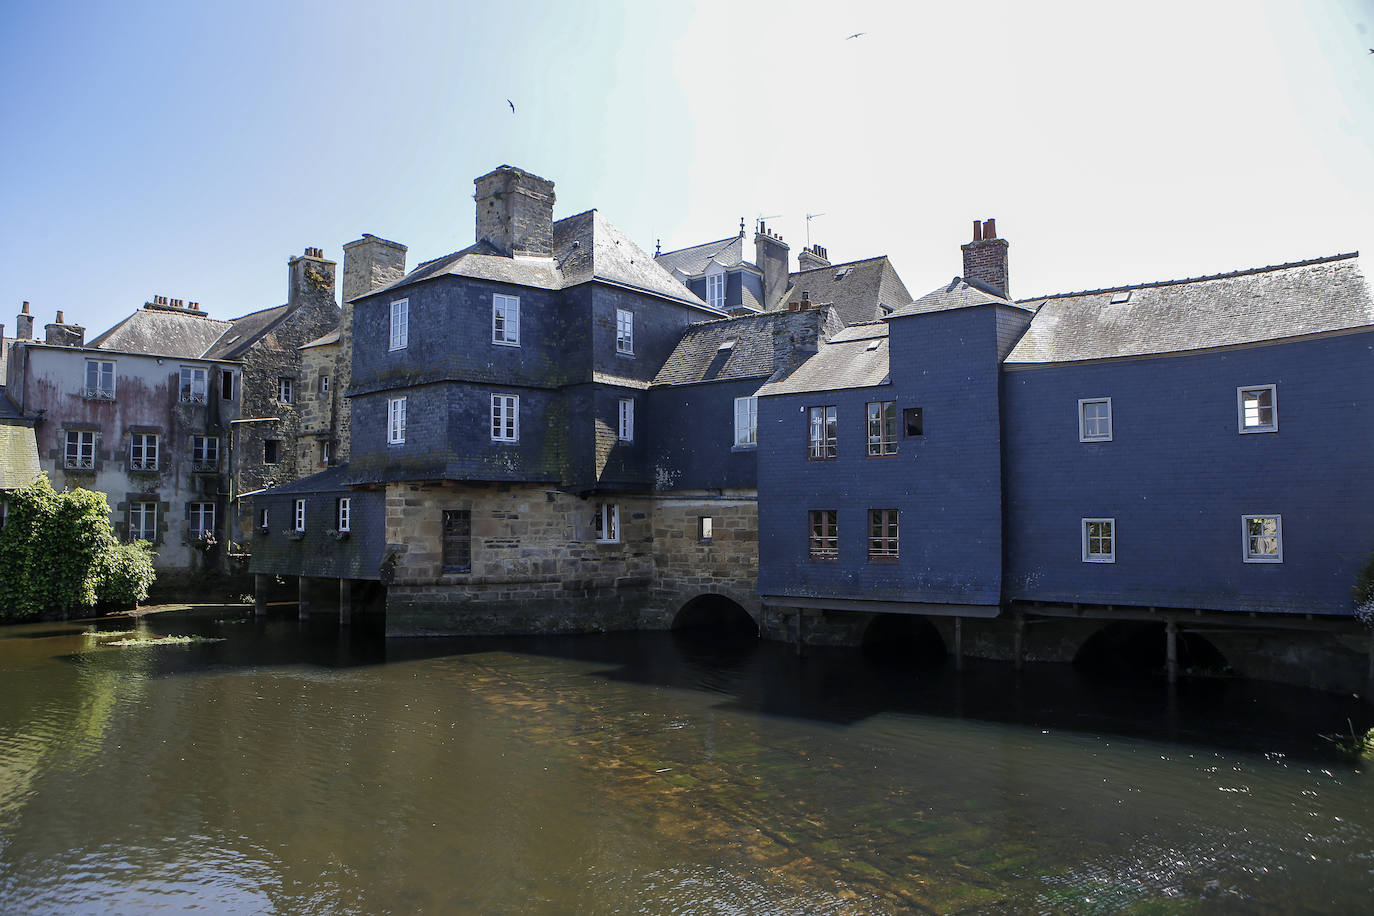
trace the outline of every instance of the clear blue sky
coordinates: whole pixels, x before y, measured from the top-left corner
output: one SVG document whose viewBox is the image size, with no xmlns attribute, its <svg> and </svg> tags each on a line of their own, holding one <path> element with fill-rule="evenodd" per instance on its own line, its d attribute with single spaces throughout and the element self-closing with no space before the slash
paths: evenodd
<svg viewBox="0 0 1374 916">
<path fill-rule="evenodd" d="M 41 325 L 58 309 L 97 333 L 157 294 L 197 301 L 221 318 L 284 302 L 287 258 L 313 245 L 338 260 L 342 244 L 366 231 L 409 244 L 411 265 L 473 242 L 472 178 L 507 162 L 556 181 L 559 217 L 595 207 L 649 251 L 660 237 L 666 250 L 733 234 L 741 217 L 769 216 L 797 253 L 805 242 L 805 213 L 819 213 L 811 232 L 837 262 L 887 253 L 917 295 L 955 276 L 973 218 L 995 217 L 1010 245 L 1012 293 L 1018 296 L 1203 274 L 1374 246 L 1374 2 L 938 3 L 395 3 L 8 3 L 0 7 L 0 211 L 0 317 L 10 334 L 21 300 L 32 300 Z"/>
</svg>

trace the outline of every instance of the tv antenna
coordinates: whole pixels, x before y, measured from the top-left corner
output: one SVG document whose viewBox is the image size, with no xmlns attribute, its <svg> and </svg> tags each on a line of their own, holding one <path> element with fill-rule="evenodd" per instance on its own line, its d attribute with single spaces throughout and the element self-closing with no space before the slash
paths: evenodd
<svg viewBox="0 0 1374 916">
<path fill-rule="evenodd" d="M 807 248 L 811 246 L 810 224 L 812 219 L 826 215 L 823 211 L 816 213 L 808 213 L 805 215 L 806 225 L 806 242 Z"/>
<path fill-rule="evenodd" d="M 781 214 L 776 215 L 759 215 L 756 219 L 756 232 L 761 231 L 763 224 L 765 220 L 781 218 Z"/>
</svg>

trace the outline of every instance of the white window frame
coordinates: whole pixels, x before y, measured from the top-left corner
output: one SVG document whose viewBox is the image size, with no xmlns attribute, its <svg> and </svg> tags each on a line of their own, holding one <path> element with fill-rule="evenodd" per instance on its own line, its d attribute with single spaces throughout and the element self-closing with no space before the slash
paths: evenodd
<svg viewBox="0 0 1374 916">
<path fill-rule="evenodd" d="M 724 272 L 719 272 L 706 275 L 707 294 L 706 302 L 714 308 L 723 309 L 725 305 L 726 278 Z"/>
<path fill-rule="evenodd" d="M 734 447 L 757 448 L 757 396 L 734 398 Z"/>
<path fill-rule="evenodd" d="M 1078 400 L 1078 411 L 1080 442 L 1098 442 L 1109 441 L 1113 440 L 1112 415 L 1112 405 L 1110 396 L 1105 398 L 1090 398 Z M 1089 426 L 1089 418 L 1087 414 L 1088 405 L 1099 405 L 1106 404 L 1106 430 L 1104 435 L 1101 431 L 1090 434 L 1088 430 Z M 1091 418 L 1099 421 L 1102 418 Z"/>
<path fill-rule="evenodd" d="M 493 394 L 491 398 L 490 422 L 489 426 L 492 442 L 519 442 L 519 395 Z"/>
<path fill-rule="evenodd" d="M 259 527 L 263 532 L 267 532 L 269 528 L 269 511 L 266 507 L 260 510 Z"/>
<path fill-rule="evenodd" d="M 1081 539 L 1082 561 L 1086 563 L 1115 563 L 1115 550 L 1116 530 L 1115 517 L 1081 518 Z M 1103 523 L 1110 525 L 1109 533 L 1105 539 L 1109 542 L 1111 550 L 1107 553 L 1100 553 L 1090 554 L 1089 547 L 1090 539 L 1089 528 L 1090 524 L 1101 524 Z M 1101 542 L 1104 538 L 1099 534 L 1096 539 Z"/>
<path fill-rule="evenodd" d="M 401 299 L 391 302 L 390 307 L 389 340 L 389 350 L 392 351 L 408 348 L 408 299 Z"/>
<path fill-rule="evenodd" d="M 128 536 L 130 541 L 145 540 L 151 542 L 156 542 L 157 528 L 157 503 L 150 501 L 136 501 L 130 503 L 127 511 L 128 527 Z M 135 517 L 139 519 L 135 528 Z"/>
<path fill-rule="evenodd" d="M 331 457 L 331 444 L 327 439 L 320 442 L 321 454 L 321 464 L 327 466 L 329 465 Z"/>
<path fill-rule="evenodd" d="M 277 400 L 279 404 L 289 405 L 294 403 L 294 379 L 290 377 L 279 377 L 277 381 Z"/>
<path fill-rule="evenodd" d="M 406 440 L 406 429 L 407 397 L 388 398 L 388 444 L 404 444 Z"/>
<path fill-rule="evenodd" d="M 632 311 L 618 308 L 616 312 L 616 353 L 623 355 L 634 355 L 633 330 L 633 322 L 634 316 Z"/>
<path fill-rule="evenodd" d="M 84 390 L 84 397 L 88 399 L 105 400 L 115 400 L 117 379 L 116 361 L 111 360 L 90 359 L 86 361 L 86 384 Z"/>
<path fill-rule="evenodd" d="M 203 533 L 216 534 L 216 506 L 214 502 L 202 501 L 195 501 L 188 504 L 188 536 L 192 538 L 199 538 Z"/>
<path fill-rule="evenodd" d="M 492 341 L 494 345 L 520 347 L 520 302 L 519 297 L 493 293 L 492 316 Z"/>
<path fill-rule="evenodd" d="M 65 437 L 64 458 L 64 467 L 70 469 L 93 469 L 95 465 L 95 449 L 96 435 L 95 431 L 68 430 Z"/>
<path fill-rule="evenodd" d="M 1245 386 L 1237 388 L 1238 429 L 1241 434 L 1278 432 L 1278 411 L 1276 385 L 1270 383 L 1265 385 Z M 1246 425 L 1246 409 L 1245 400 L 1248 393 L 1268 391 L 1270 396 L 1271 423 L 1265 424 Z"/>
<path fill-rule="evenodd" d="M 620 529 L 618 504 L 612 503 L 597 503 L 595 507 L 594 524 L 594 535 L 597 543 L 620 543 Z"/>
<path fill-rule="evenodd" d="M 302 498 L 294 500 L 294 531 L 298 533 L 304 533 L 306 530 L 306 500 Z"/>
<path fill-rule="evenodd" d="M 634 400 L 630 398 L 620 398 L 618 402 L 618 440 L 624 442 L 632 442 L 634 438 Z"/>
<path fill-rule="evenodd" d="M 205 367 L 184 366 L 180 368 L 180 390 L 179 398 L 182 403 L 206 403 L 208 399 L 208 371 Z"/>
<path fill-rule="evenodd" d="M 351 531 L 351 498 L 347 497 L 340 497 L 337 502 L 337 532 L 344 533 Z"/>
<path fill-rule="evenodd" d="M 329 377 L 326 373 L 319 376 L 318 383 L 318 390 L 320 394 L 327 394 L 329 391 Z"/>
<path fill-rule="evenodd" d="M 217 470 L 219 465 L 219 436 L 208 436 L 192 435 L 192 459 L 193 469 L 200 470 Z"/>
<path fill-rule="evenodd" d="M 159 463 L 159 435 L 155 433 L 133 433 L 130 437 L 129 470 L 157 470 Z"/>
<path fill-rule="evenodd" d="M 1243 559 L 1245 563 L 1283 563 L 1282 523 L 1281 515 L 1277 514 L 1242 515 L 1242 541 Z M 1260 520 L 1274 520 L 1274 535 L 1259 534 L 1251 536 L 1249 528 L 1251 521 Z M 1275 543 L 1275 553 L 1271 554 L 1256 553 L 1251 550 L 1251 537 L 1258 539 L 1272 538 Z"/>
</svg>

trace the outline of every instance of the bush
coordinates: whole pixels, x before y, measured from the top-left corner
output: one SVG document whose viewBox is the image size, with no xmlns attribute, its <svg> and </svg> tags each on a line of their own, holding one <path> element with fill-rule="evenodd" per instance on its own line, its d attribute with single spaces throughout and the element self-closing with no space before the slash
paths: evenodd
<svg viewBox="0 0 1374 916">
<path fill-rule="evenodd" d="M 1357 577 L 1353 592 L 1356 614 L 1367 625 L 1374 626 L 1374 555 L 1370 556 Z"/>
<path fill-rule="evenodd" d="M 149 590 L 155 579 L 153 564 L 154 549 L 151 543 L 142 540 L 131 543 L 115 543 L 112 548 L 103 555 L 99 564 L 96 588 L 97 599 L 101 605 L 123 608 L 136 607 L 148 598 Z"/>
</svg>

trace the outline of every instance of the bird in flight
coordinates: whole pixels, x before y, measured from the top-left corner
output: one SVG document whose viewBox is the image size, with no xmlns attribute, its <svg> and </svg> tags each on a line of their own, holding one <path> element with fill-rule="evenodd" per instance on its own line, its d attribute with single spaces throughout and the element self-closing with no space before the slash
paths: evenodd
<svg viewBox="0 0 1374 916">
<path fill-rule="evenodd" d="M 846 40 L 851 40 L 862 36 L 868 34 L 865 32 L 859 32 L 851 35 L 846 38 Z"/>
<path fill-rule="evenodd" d="M 508 104 L 511 108 L 512 114 L 515 114 L 516 109 L 513 103 L 510 99 L 507 99 Z"/>
</svg>

